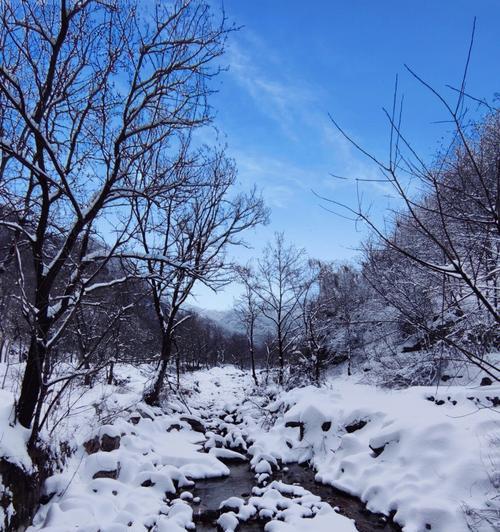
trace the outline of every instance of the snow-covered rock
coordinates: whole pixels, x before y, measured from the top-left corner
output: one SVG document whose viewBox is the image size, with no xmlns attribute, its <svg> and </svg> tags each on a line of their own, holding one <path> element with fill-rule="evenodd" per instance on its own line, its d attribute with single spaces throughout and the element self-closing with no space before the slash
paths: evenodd
<svg viewBox="0 0 500 532">
<path fill-rule="evenodd" d="M 499 385 L 470 388 L 456 386 L 436 388 L 415 387 L 404 390 L 390 391 L 337 379 L 324 388 L 309 387 L 283 392 L 278 399 L 289 408 L 284 416 L 278 417 L 273 427 L 266 434 L 256 429 L 252 434 L 255 444 L 248 450 L 252 454 L 265 452 L 273 453 L 285 462 L 310 460 L 317 471 L 317 480 L 361 498 L 371 511 L 387 514 L 395 512 L 394 520 L 404 527 L 405 532 L 436 530 L 440 532 L 464 532 L 468 530 L 467 511 L 500 511 L 498 500 L 500 461 L 500 425 L 498 409 L 492 407 L 490 398 L 500 394 Z M 290 421 L 303 424 L 304 436 L 301 441 L 297 429 L 286 426 Z M 328 431 L 323 430 L 325 421 L 332 421 Z"/>
</svg>

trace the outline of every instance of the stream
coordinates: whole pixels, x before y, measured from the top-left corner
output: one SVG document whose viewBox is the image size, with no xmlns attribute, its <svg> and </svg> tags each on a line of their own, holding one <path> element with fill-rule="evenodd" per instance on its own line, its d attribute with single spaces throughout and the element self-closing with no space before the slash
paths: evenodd
<svg viewBox="0 0 500 532">
<path fill-rule="evenodd" d="M 309 468 L 295 463 L 293 464 L 287 464 L 288 471 L 279 470 L 276 478 L 290 484 L 297 484 L 303 487 L 319 497 L 333 507 L 339 507 L 339 513 L 355 521 L 356 527 L 359 532 L 371 532 L 375 530 L 382 530 L 388 532 L 392 532 L 401 531 L 400 526 L 393 522 L 392 519 L 382 514 L 378 514 L 368 511 L 361 500 L 329 485 L 323 484 L 315 481 L 315 472 Z"/>
<path fill-rule="evenodd" d="M 289 464 L 274 474 L 273 479 L 301 486 L 331 505 L 339 508 L 339 513 L 355 521 L 356 527 L 359 532 L 371 532 L 378 530 L 389 532 L 402 531 L 399 526 L 386 516 L 368 511 L 362 501 L 357 498 L 328 485 L 321 484 L 315 481 L 315 474 L 313 469 L 296 464 Z M 231 472 L 228 477 L 198 480 L 192 494 L 196 497 L 200 497 L 201 502 L 193 507 L 193 517 L 197 531 L 213 532 L 218 530 L 216 520 L 220 514 L 219 507 L 220 503 L 230 497 L 235 496 L 247 500 L 252 493 L 252 488 L 257 485 L 254 472 L 250 470 L 248 463 L 228 463 Z M 265 521 L 253 520 L 239 524 L 238 531 L 260 531 L 264 530 Z"/>
<path fill-rule="evenodd" d="M 240 456 L 223 458 L 220 452 L 220 458 L 231 471 L 227 477 L 209 478 L 196 480 L 192 492 L 191 502 L 196 530 L 202 532 L 219 532 L 217 521 L 221 515 L 228 512 L 228 507 L 220 509 L 221 503 L 233 497 L 243 500 L 242 511 L 252 497 L 261 497 L 263 487 L 276 480 L 288 485 L 300 486 L 329 505 L 340 514 L 354 521 L 358 532 L 373 532 L 378 530 L 388 532 L 401 532 L 401 527 L 394 522 L 392 516 L 386 516 L 368 511 L 360 499 L 330 486 L 315 481 L 315 471 L 309 467 L 293 463 L 284 464 L 279 461 L 269 470 L 270 476 L 265 478 L 255 472 L 261 473 L 254 464 L 255 471 L 250 468 L 250 456 L 246 447 L 251 444 L 243 427 L 244 414 L 240 411 L 235 400 L 234 404 L 217 405 L 213 402 L 204 405 L 197 412 L 204 423 L 207 436 L 207 440 L 203 446 L 205 453 L 215 447 L 237 452 Z M 260 513 L 246 519 L 241 519 L 236 531 L 263 531 L 266 523 L 273 516 Z M 241 392 L 239 388 L 235 388 L 234 395 L 236 401 Z M 299 492 L 298 499 L 290 498 L 286 497 L 290 503 L 301 498 Z M 259 505 L 253 501 L 250 506 Z"/>
<path fill-rule="evenodd" d="M 197 531 L 216 531 L 217 527 L 215 523 L 220 513 L 219 506 L 221 502 L 233 496 L 248 499 L 252 492 L 252 487 L 256 485 L 254 474 L 249 468 L 249 463 L 227 464 L 230 469 L 230 475 L 226 477 L 206 479 L 197 481 L 192 494 L 196 497 L 200 497 L 201 501 L 198 505 L 193 508 L 193 517 Z M 238 530 L 253 531 L 259 531 L 263 530 L 263 523 L 253 521 L 249 522 L 241 523 Z"/>
</svg>

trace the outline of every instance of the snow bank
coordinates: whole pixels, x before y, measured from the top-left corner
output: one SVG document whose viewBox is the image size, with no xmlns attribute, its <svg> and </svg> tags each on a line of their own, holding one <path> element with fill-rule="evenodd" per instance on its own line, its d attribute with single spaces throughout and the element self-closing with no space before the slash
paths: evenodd
<svg viewBox="0 0 500 532">
<path fill-rule="evenodd" d="M 141 368 L 116 367 L 121 387 L 99 384 L 93 389 L 82 388 L 73 415 L 61 422 L 58 441 L 65 438 L 74 452 L 61 472 L 46 480 L 45 491 L 51 501 L 40 508 L 29 531 L 68 532 L 72 530 L 112 532 L 149 529 L 161 532 L 193 529 L 190 489 L 196 479 L 227 475 L 230 470 L 220 460 L 243 460 L 247 451 L 259 486 L 246 501 L 233 496 L 223 504 L 219 525 L 227 531 L 256 516 L 269 521 L 265 526 L 267 532 L 320 531 L 354 532 L 354 524 L 304 489 L 274 481 L 266 485 L 275 470 L 284 463 L 309 461 L 317 472 L 316 479 L 361 498 L 370 510 L 393 516 L 406 532 L 437 531 L 441 532 L 494 531 L 493 520 L 500 514 L 498 491 L 500 484 L 500 385 L 468 387 L 417 387 L 392 392 L 337 379 L 322 388 L 309 387 L 287 391 L 254 389 L 249 376 L 233 368 L 217 368 L 184 376 L 179 400 L 172 398 L 167 412 L 142 404 L 141 395 L 147 376 Z M 9 392 L 0 391 L 0 449 L 2 456 L 24 468 L 32 467 L 25 449 L 29 431 L 10 424 L 14 397 Z"/>
<path fill-rule="evenodd" d="M 124 388 L 107 388 L 103 405 L 112 415 L 104 416 L 112 421 L 98 426 L 95 421 L 84 426 L 85 417 L 70 422 L 79 430 L 71 437 L 77 449 L 67 462 L 63 471 L 49 478 L 45 484 L 45 493 L 51 500 L 38 511 L 30 531 L 67 532 L 72 530 L 117 532 L 134 530 L 179 531 L 194 528 L 191 508 L 187 501 L 193 496 L 187 490 L 194 485 L 193 480 L 228 475 L 230 470 L 215 455 L 202 452 L 201 443 L 205 440 L 204 436 L 193 430 L 188 422 L 182 420 L 184 412 L 168 414 L 158 408 L 152 408 L 141 402 L 140 398 L 145 382 L 135 375 L 136 370 L 130 369 L 134 376 Z"/>
<path fill-rule="evenodd" d="M 418 387 L 405 390 L 389 391 L 343 381 L 333 381 L 328 390 L 309 387 L 282 393 L 276 401 L 284 415 L 280 415 L 267 434 L 255 427 L 251 434 L 256 443 L 248 451 L 253 454 L 267 453 L 288 462 L 309 460 L 317 471 L 316 479 L 361 498 L 370 510 L 387 514 L 395 512 L 394 519 L 408 532 L 435 530 L 442 532 L 462 532 L 468 531 L 467 514 L 499 509 L 494 498 L 500 485 L 500 420 L 497 406 L 500 386 L 467 388 L 463 387 Z M 288 530 L 279 525 L 271 530 Z M 276 403 L 268 407 L 277 412 Z"/>
<path fill-rule="evenodd" d="M 18 424 L 14 424 L 14 398 L 11 392 L 0 389 L 0 458 L 14 464 L 28 472 L 32 469 L 32 463 L 26 449 L 26 445 L 30 435 L 30 431 Z"/>
</svg>

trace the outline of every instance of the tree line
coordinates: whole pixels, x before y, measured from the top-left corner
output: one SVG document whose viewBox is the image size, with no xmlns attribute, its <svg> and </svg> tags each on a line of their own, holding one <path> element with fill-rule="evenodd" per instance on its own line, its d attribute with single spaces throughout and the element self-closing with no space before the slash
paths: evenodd
<svg viewBox="0 0 500 532">
<path fill-rule="evenodd" d="M 434 383 L 452 378 L 466 378 L 471 371 L 481 372 L 490 380 L 499 380 L 500 209 L 500 111 L 482 100 L 472 99 L 480 108 L 475 120 L 469 119 L 464 101 L 469 96 L 459 90 L 458 101 L 453 105 L 418 78 L 440 101 L 449 115 L 452 128 L 451 140 L 429 164 L 416 152 L 400 127 L 401 117 L 396 112 L 396 92 L 393 114 L 388 114 L 390 129 L 389 161 L 384 162 L 369 153 L 334 123 L 353 145 L 379 167 L 381 179 L 392 189 L 396 207 L 380 226 L 360 201 L 353 205 L 342 204 L 331 198 L 323 199 L 370 229 L 370 236 L 361 245 L 361 258 L 354 264 L 327 263 L 308 259 L 304 252 L 287 243 L 280 233 L 266 249 L 262 257 L 239 272 L 246 291 L 241 299 L 250 346 L 256 321 L 261 320 L 271 325 L 272 335 L 267 347 L 277 366 L 279 382 L 302 380 L 320 381 L 325 369 L 340 365 L 349 376 L 355 369 L 383 384 L 398 386 Z"/>
</svg>

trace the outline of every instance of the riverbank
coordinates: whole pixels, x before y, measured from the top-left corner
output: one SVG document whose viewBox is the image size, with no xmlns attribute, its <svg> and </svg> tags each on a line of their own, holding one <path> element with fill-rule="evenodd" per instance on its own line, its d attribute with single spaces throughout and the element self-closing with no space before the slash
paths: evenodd
<svg viewBox="0 0 500 532">
<path fill-rule="evenodd" d="M 255 386 L 250 376 L 230 366 L 192 373 L 183 377 L 179 392 L 170 394 L 164 408 L 150 408 L 141 401 L 141 394 L 149 372 L 148 368 L 117 367 L 117 385 L 100 385 L 81 392 L 75 414 L 61 422 L 68 456 L 55 473 L 45 482 L 41 504 L 29 530 L 55 532 L 75 530 L 91 532 L 210 530 L 259 530 L 289 532 L 304 530 L 370 531 L 375 530 L 418 532 L 429 530 L 442 532 L 493 531 L 498 514 L 499 417 L 494 404 L 499 392 L 496 386 L 417 388 L 389 391 L 337 378 L 329 380 L 322 388 L 308 387 L 285 391 L 273 386 Z M 16 437 L 26 441 L 26 434 L 10 427 L 10 441 Z"/>
</svg>

